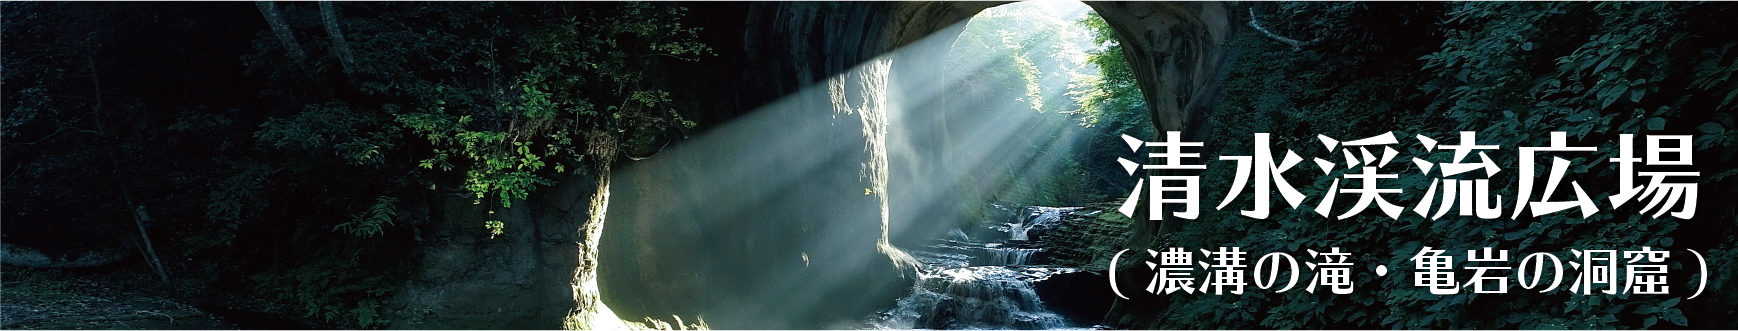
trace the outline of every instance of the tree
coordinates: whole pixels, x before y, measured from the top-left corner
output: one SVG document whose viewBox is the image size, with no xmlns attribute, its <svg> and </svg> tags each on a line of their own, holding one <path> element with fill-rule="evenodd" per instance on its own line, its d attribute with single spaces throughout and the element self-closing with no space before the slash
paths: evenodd
<svg viewBox="0 0 1738 331">
<path fill-rule="evenodd" d="M 639 150 L 691 125 L 670 105 L 684 96 L 667 93 L 671 64 L 697 60 L 711 51 L 697 40 L 698 29 L 683 25 L 684 9 L 671 3 L 246 3 L 214 4 L 142 3 L 6 3 L 4 12 L 4 158 L 7 243 L 105 247 L 140 236 L 141 226 L 155 242 L 169 276 L 192 287 L 230 290 L 273 299 L 291 311 L 353 327 L 381 326 L 381 305 L 401 284 L 415 234 L 403 229 L 429 218 L 429 207 L 453 193 L 494 209 L 513 205 L 566 171 L 607 169 L 620 149 Z"/>
<path fill-rule="evenodd" d="M 337 20 L 330 5 L 322 3 L 317 21 L 307 8 L 284 14 L 304 18 L 289 25 L 295 31 L 326 30 L 330 43 L 309 43 L 310 53 L 337 56 L 306 59 L 320 77 L 334 77 L 332 68 L 344 68 L 349 84 L 329 84 L 354 88 L 329 95 L 294 84 L 280 85 L 281 93 L 293 97 L 296 109 L 279 110 L 254 136 L 260 145 L 319 166 L 288 169 L 352 169 L 335 174 L 337 178 L 308 180 L 307 186 L 351 176 L 368 176 L 374 184 L 324 208 L 347 211 L 348 215 L 329 227 L 366 239 L 390 233 L 405 209 L 432 201 L 396 197 L 416 197 L 415 190 L 456 191 L 493 210 L 515 206 L 541 186 L 552 185 L 555 175 L 584 167 L 590 172 L 609 168 L 623 145 L 648 144 L 668 132 L 692 127 L 670 105 L 672 96 L 663 89 L 666 62 L 696 60 L 710 50 L 697 41 L 698 29 L 682 26 L 683 8 L 674 5 L 642 3 L 584 4 L 526 3 L 346 4 L 349 15 Z M 297 62 L 296 52 L 261 46 L 248 64 L 276 77 L 284 77 L 288 62 Z M 293 300 L 326 302 L 312 307 L 370 303 L 379 294 L 369 293 L 370 299 L 299 297 Z M 477 229 L 500 235 L 506 224 L 492 219 Z M 346 265 L 315 262 L 295 274 Z M 306 287 L 307 278 L 282 280 L 283 287 Z M 267 162 L 258 166 L 276 170 L 284 166 Z M 357 312 L 344 318 L 368 316 Z"/>
</svg>

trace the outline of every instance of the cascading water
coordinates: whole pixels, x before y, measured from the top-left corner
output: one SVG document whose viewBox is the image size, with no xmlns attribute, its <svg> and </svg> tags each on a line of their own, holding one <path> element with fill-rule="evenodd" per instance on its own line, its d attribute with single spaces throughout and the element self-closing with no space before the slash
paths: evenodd
<svg viewBox="0 0 1738 331">
<path fill-rule="evenodd" d="M 1038 214 L 1034 217 L 1027 217 L 1030 219 L 1014 223 L 1009 223 L 1009 228 L 1010 240 L 1023 241 L 1029 240 L 1028 233 L 1031 229 L 1039 227 L 1052 225 L 1060 218 L 1063 211 L 1071 210 L 1075 208 L 1038 207 L 1029 207 L 1037 209 Z"/>
<path fill-rule="evenodd" d="M 1076 327 L 1047 307 L 1034 289 L 1034 284 L 1061 273 L 1075 272 L 1073 268 L 1046 267 L 1043 247 L 1032 247 L 1044 230 L 1057 224 L 1063 215 L 1078 208 L 1024 207 L 1005 223 L 987 222 L 989 226 L 975 227 L 969 236 L 966 230 L 951 229 L 946 239 L 938 239 L 936 243 L 911 252 L 921 264 L 912 292 L 897 301 L 897 305 L 880 313 L 869 321 L 871 327 L 882 329 L 1058 329 Z"/>
</svg>

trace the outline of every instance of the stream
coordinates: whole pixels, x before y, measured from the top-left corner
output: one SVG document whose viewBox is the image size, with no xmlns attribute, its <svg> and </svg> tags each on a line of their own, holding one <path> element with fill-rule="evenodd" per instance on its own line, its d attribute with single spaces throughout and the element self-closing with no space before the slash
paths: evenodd
<svg viewBox="0 0 1738 331">
<path fill-rule="evenodd" d="M 1037 240 L 1062 221 L 1062 216 L 1074 212 L 1078 207 L 996 206 L 999 210 L 1012 211 L 1005 219 L 950 230 L 946 237 L 935 239 L 933 244 L 908 250 L 922 265 L 910 293 L 897 300 L 896 306 L 882 311 L 868 321 L 873 329 L 1076 329 L 1092 325 L 1095 321 L 1072 321 L 1047 306 L 1035 286 L 1058 275 L 1076 272 L 1075 268 L 1051 267 L 1047 253 Z"/>
</svg>

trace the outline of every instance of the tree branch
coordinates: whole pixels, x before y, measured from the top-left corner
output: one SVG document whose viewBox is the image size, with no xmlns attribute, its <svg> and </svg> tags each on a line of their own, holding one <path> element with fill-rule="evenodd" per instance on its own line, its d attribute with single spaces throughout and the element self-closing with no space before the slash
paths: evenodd
<svg viewBox="0 0 1738 331">
<path fill-rule="evenodd" d="M 1275 34 L 1262 26 L 1258 20 L 1253 7 L 1249 8 L 1250 19 L 1248 25 L 1260 32 L 1268 38 L 1291 46 L 1294 51 L 1313 45 L 1322 41 L 1323 39 L 1319 37 L 1309 41 L 1300 41 Z"/>
<path fill-rule="evenodd" d="M 152 243 L 149 237 L 144 223 L 149 220 L 147 215 L 143 206 L 135 206 L 134 221 L 140 233 L 145 255 L 148 259 L 149 264 L 164 283 L 168 283 L 169 279 L 165 271 L 164 267 L 155 251 Z M 133 205 L 129 195 L 126 199 L 128 204 Z M 123 185 L 123 192 L 127 191 Z"/>
<path fill-rule="evenodd" d="M 142 206 L 137 206 L 131 198 L 126 186 L 126 182 L 119 172 L 118 159 L 114 156 L 121 151 L 111 150 L 107 157 L 111 162 L 111 173 L 115 176 L 116 184 L 120 189 L 127 206 L 133 209 L 135 223 L 138 227 L 148 260 L 162 282 L 168 283 L 169 279 L 162 265 L 155 252 L 144 225 L 146 215 Z M 99 139 L 108 137 L 101 123 L 102 92 L 103 92 L 98 73 L 92 55 L 87 55 L 86 59 L 95 93 L 95 103 L 92 108 L 93 122 L 96 126 Z M 122 145 L 116 137 L 116 142 L 112 143 L 111 148 L 120 149 Z"/>
</svg>

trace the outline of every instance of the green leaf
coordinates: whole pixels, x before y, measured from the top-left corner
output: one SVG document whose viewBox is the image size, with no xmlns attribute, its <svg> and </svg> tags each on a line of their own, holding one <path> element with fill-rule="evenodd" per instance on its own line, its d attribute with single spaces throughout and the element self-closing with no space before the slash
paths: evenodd
<svg viewBox="0 0 1738 331">
<path fill-rule="evenodd" d="M 1675 308 L 1671 308 L 1666 310 L 1661 316 L 1667 320 L 1667 321 L 1680 326 L 1687 326 L 1687 319 L 1683 316 L 1681 311 Z"/>
<path fill-rule="evenodd" d="M 1653 117 L 1648 119 L 1646 123 L 1646 127 L 1650 130 L 1663 130 L 1663 128 L 1666 123 L 1666 119 L 1659 117 Z"/>
<path fill-rule="evenodd" d="M 1596 66 L 1594 70 L 1595 72 L 1602 71 L 1612 63 L 1616 56 L 1612 56 L 1607 58 Z"/>
<path fill-rule="evenodd" d="M 1709 134 L 1721 134 L 1725 132 L 1725 128 L 1716 123 L 1710 122 L 1698 126 L 1698 130 L 1704 133 Z"/>
<path fill-rule="evenodd" d="M 1601 109 L 1608 108 L 1611 104 L 1615 102 L 1623 91 L 1623 86 L 1617 85 L 1610 86 L 1596 93 L 1596 97 L 1601 103 Z"/>
</svg>

